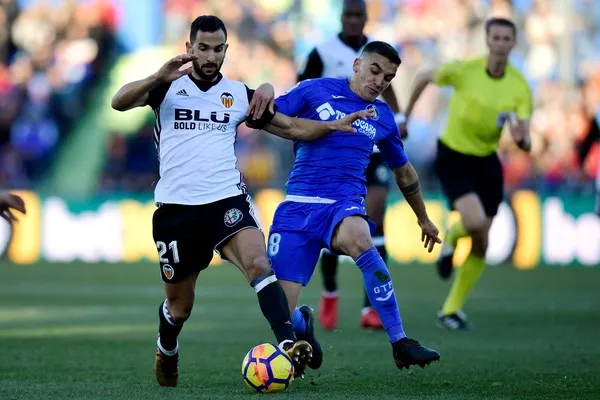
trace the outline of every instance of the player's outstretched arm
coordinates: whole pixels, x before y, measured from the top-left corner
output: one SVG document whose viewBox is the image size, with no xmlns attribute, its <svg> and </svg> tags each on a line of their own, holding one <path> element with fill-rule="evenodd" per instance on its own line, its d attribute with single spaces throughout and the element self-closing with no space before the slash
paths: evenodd
<svg viewBox="0 0 600 400">
<path fill-rule="evenodd" d="M 417 217 L 418 223 L 422 231 L 421 241 L 424 242 L 424 246 L 430 253 L 433 249 L 435 244 L 443 242 L 438 236 L 439 232 L 438 228 L 429 219 L 420 189 L 418 174 L 409 162 L 393 170 L 397 184 L 403 195 Z"/>
<path fill-rule="evenodd" d="M 415 78 L 412 91 L 410 95 L 408 104 L 405 111 L 406 121 L 409 119 L 413 109 L 420 96 L 429 83 L 433 83 L 436 70 L 425 70 L 418 73 Z"/>
<path fill-rule="evenodd" d="M 264 130 L 275 135 L 288 139 L 303 141 L 315 140 L 335 131 L 356 133 L 356 129 L 353 127 L 353 123 L 359 118 L 364 119 L 372 115 L 372 111 L 361 110 L 338 120 L 326 121 L 317 121 L 300 118 L 293 118 L 277 112 L 272 120 L 265 126 Z"/>
<path fill-rule="evenodd" d="M 387 88 L 382 94 L 383 99 L 390 108 L 394 114 L 394 119 L 399 129 L 402 140 L 408 136 L 406 121 L 406 115 L 402 112 L 397 100 L 397 97 L 391 83 Z"/>
<path fill-rule="evenodd" d="M 112 99 L 111 105 L 114 110 L 121 111 L 126 111 L 133 108 L 143 106 L 147 101 L 150 90 L 161 84 L 171 82 L 179 78 L 192 72 L 192 66 L 181 71 L 180 68 L 185 64 L 198 58 L 195 55 L 183 54 L 173 58 L 165 63 L 157 72 L 144 79 L 128 83 L 119 89 Z"/>
</svg>

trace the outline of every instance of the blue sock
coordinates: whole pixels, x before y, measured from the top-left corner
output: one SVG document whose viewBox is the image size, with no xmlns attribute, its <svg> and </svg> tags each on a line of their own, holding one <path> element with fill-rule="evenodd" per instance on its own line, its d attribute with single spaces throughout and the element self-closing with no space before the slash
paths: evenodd
<svg viewBox="0 0 600 400">
<path fill-rule="evenodd" d="M 291 321 L 293 329 L 296 334 L 301 333 L 299 334 L 305 333 L 307 328 L 305 319 L 302 313 L 300 312 L 298 307 L 296 307 L 293 312 Z"/>
<path fill-rule="evenodd" d="M 386 265 L 375 247 L 373 247 L 362 253 L 355 261 L 362 273 L 366 291 L 372 305 L 376 310 L 389 337 L 391 343 L 406 337 L 402 326 L 402 322 L 390 275 Z"/>
</svg>

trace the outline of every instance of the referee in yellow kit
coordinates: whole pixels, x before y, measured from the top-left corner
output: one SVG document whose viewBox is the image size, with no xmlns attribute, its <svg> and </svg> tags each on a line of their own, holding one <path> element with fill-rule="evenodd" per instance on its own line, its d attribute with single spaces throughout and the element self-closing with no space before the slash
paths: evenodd
<svg viewBox="0 0 600 400">
<path fill-rule="evenodd" d="M 439 140 L 435 168 L 443 190 L 452 208 L 460 212 L 461 220 L 453 225 L 447 233 L 438 264 L 438 272 L 443 279 L 449 278 L 452 271 L 452 258 L 458 238 L 470 236 L 472 240 L 471 252 L 458 273 L 442 309 L 438 314 L 439 323 L 445 328 L 453 330 L 469 330 L 470 326 L 462 309 L 467 297 L 484 270 L 489 230 L 503 197 L 503 176 L 501 163 L 496 153 L 504 124 L 508 123 L 512 137 L 520 148 L 526 151 L 530 150 L 529 122 L 533 108 L 531 91 L 523 75 L 508 63 L 508 57 L 516 42 L 516 27 L 512 20 L 493 18 L 486 22 L 486 42 L 490 52 L 487 56 L 470 60 L 449 63 L 434 71 L 423 72 L 417 75 L 406 112 L 407 119 L 423 89 L 431 82 L 441 86 L 451 86 L 455 89 L 450 102 L 447 126 Z"/>
</svg>

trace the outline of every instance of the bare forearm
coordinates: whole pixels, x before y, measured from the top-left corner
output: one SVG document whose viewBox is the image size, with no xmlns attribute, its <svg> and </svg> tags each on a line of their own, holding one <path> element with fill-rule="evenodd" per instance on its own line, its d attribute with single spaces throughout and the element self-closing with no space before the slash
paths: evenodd
<svg viewBox="0 0 600 400">
<path fill-rule="evenodd" d="M 144 79 L 128 83 L 119 89 L 112 99 L 111 105 L 113 109 L 120 111 L 125 111 L 137 106 L 143 105 L 148 95 L 149 91 L 160 84 L 160 81 L 153 75 L 152 75 Z"/>
<path fill-rule="evenodd" d="M 418 175 L 417 173 L 410 163 L 402 167 L 394 170 L 396 182 L 403 195 L 419 221 L 424 221 L 428 219 L 425 204 L 421 193 Z"/>
<path fill-rule="evenodd" d="M 394 91 L 392 85 L 390 84 L 386 90 L 382 93 L 382 96 L 387 105 L 388 105 L 394 114 L 395 114 L 401 111 Z"/>
<path fill-rule="evenodd" d="M 405 112 L 407 119 L 409 118 L 415 105 L 423 91 L 427 86 L 427 85 L 433 81 L 433 72 L 425 72 L 418 75 L 415 82 L 414 87 L 409 98 L 409 101 Z"/>
<path fill-rule="evenodd" d="M 306 141 L 317 139 L 326 135 L 334 131 L 335 129 L 330 122 L 320 122 L 306 119 L 292 118 L 280 113 L 276 113 L 274 118 L 271 121 L 264 129 L 268 132 L 287 139 Z"/>
</svg>

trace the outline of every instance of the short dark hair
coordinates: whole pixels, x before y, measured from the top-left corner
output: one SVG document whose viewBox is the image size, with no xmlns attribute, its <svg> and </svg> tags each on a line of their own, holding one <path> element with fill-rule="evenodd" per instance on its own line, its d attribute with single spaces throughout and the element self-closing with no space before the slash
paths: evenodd
<svg viewBox="0 0 600 400">
<path fill-rule="evenodd" d="M 345 10 L 347 6 L 351 5 L 350 4 L 354 5 L 355 4 L 360 6 L 366 9 L 366 5 L 365 0 L 344 0 L 343 5 L 343 9 Z"/>
<path fill-rule="evenodd" d="M 515 23 L 510 20 L 503 18 L 491 18 L 487 20 L 485 24 L 485 28 L 486 34 L 489 34 L 492 26 L 497 25 L 511 28 L 513 32 L 514 36 L 516 36 L 517 32 L 517 28 L 515 24 Z"/>
<path fill-rule="evenodd" d="M 198 17 L 192 22 L 190 30 L 190 42 L 192 43 L 195 41 L 198 31 L 205 32 L 215 32 L 221 30 L 224 32 L 226 40 L 227 38 L 227 30 L 222 20 L 216 16 L 212 15 L 203 15 Z"/>
<path fill-rule="evenodd" d="M 367 44 L 363 49 L 362 54 L 374 54 L 372 53 L 378 54 L 386 58 L 393 63 L 397 65 L 401 65 L 401 60 L 398 51 L 394 47 L 389 44 L 385 42 L 379 41 L 374 41 Z"/>
</svg>

